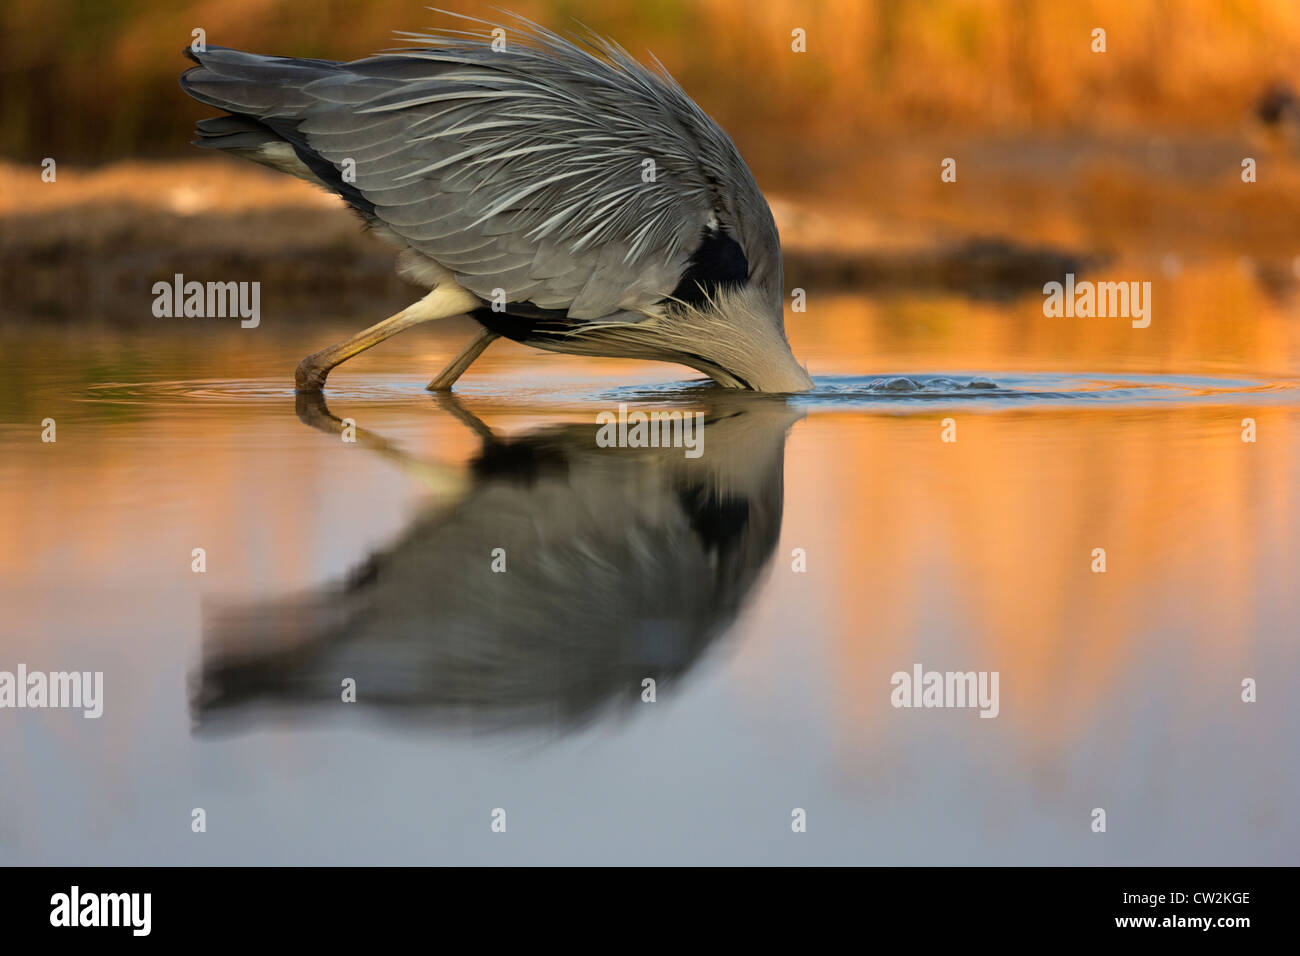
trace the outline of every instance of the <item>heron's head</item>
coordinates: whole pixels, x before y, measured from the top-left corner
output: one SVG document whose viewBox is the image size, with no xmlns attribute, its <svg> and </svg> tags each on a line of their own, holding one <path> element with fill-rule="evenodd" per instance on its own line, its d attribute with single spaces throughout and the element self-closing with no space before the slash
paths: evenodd
<svg viewBox="0 0 1300 956">
<path fill-rule="evenodd" d="M 671 302 L 657 326 L 659 344 L 673 353 L 671 360 L 698 369 L 723 386 L 765 392 L 804 392 L 814 387 L 807 370 L 797 362 L 786 339 L 780 295 L 771 295 L 755 284 L 736 287 L 720 287 L 697 303 Z"/>
</svg>

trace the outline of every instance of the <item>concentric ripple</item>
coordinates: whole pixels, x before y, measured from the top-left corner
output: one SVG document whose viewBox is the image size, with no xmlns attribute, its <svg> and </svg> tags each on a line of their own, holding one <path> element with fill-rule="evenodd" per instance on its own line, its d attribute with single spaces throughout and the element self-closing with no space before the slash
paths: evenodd
<svg viewBox="0 0 1300 956">
<path fill-rule="evenodd" d="M 907 406 L 911 404 L 975 404 L 992 408 L 1090 404 L 1101 406 L 1122 406 L 1199 403 L 1281 405 L 1300 405 L 1300 382 L 1293 380 L 1170 375 L 1130 375 L 1111 373 L 979 373 L 909 374 L 862 376 L 819 376 L 814 390 L 789 397 L 791 402 L 808 410 Z M 666 403 L 707 402 L 721 391 L 709 381 L 691 380 L 610 387 L 601 381 L 554 382 L 546 388 L 524 387 L 509 379 L 487 377 L 465 381 L 455 392 L 459 399 L 534 408 L 585 406 L 615 402 Z M 280 403 L 293 399 L 294 388 L 280 379 L 227 379 L 133 383 L 104 383 L 90 387 L 82 398 L 87 401 L 119 404 L 208 406 Z M 324 394 L 330 402 L 402 403 L 430 398 L 419 380 L 396 377 L 349 377 L 327 387 Z"/>
</svg>

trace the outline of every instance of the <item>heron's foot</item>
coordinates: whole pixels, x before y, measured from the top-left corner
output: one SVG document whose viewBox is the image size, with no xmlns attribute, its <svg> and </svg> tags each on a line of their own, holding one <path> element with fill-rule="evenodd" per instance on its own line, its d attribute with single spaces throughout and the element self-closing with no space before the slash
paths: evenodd
<svg viewBox="0 0 1300 956">
<path fill-rule="evenodd" d="M 448 369 L 436 377 L 426 386 L 426 390 L 432 392 L 450 392 L 454 383 L 458 379 L 460 374 L 458 370 L 452 369 Z"/>
<path fill-rule="evenodd" d="M 310 356 L 301 361 L 295 370 L 295 386 L 297 392 L 319 392 L 325 383 L 329 369 L 315 364 Z"/>
</svg>

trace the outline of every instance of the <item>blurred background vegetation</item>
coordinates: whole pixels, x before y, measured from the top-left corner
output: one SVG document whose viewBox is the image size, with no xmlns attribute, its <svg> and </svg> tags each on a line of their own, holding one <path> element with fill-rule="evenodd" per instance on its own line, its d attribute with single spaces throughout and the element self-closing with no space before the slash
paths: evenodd
<svg viewBox="0 0 1300 956">
<path fill-rule="evenodd" d="M 1265 88 L 1279 80 L 1300 80 L 1300 4 L 1294 0 L 714 0 L 652 0 L 642 3 L 512 0 L 501 5 L 553 28 L 568 28 L 575 18 L 617 39 L 637 56 L 651 49 L 706 109 L 739 137 L 766 142 L 800 135 L 810 147 L 840 148 L 886 130 L 1018 133 L 1219 130 L 1240 126 Z M 208 43 L 288 55 L 348 59 L 400 45 L 394 30 L 422 31 L 450 20 L 411 0 L 134 0 L 4 0 L 0 16 L 0 155 L 26 162 L 52 154 L 75 163 L 188 154 L 183 130 L 202 110 L 179 93 L 175 78 L 187 66 L 180 53 L 197 26 L 206 30 Z M 462 0 L 445 5 L 458 12 L 500 19 L 489 2 Z M 807 54 L 791 52 L 791 30 L 807 30 Z M 1107 30 L 1106 54 L 1091 51 L 1091 31 Z"/>
<path fill-rule="evenodd" d="M 734 138 L 774 208 L 792 282 L 875 292 L 920 287 L 999 296 L 1041 286 L 1043 278 L 1122 257 L 1171 274 L 1198 257 L 1225 261 L 1275 292 L 1300 283 L 1300 20 L 1300 0 L 623 0 L 504 0 L 500 5 L 555 30 L 593 28 L 647 62 L 651 51 Z M 287 296 L 291 291 L 407 295 L 393 275 L 390 251 L 366 238 L 334 198 L 299 181 L 232 158 L 203 154 L 189 145 L 195 120 L 214 112 L 184 96 L 177 84 L 194 29 L 203 28 L 207 43 L 291 56 L 351 59 L 411 44 L 396 33 L 468 25 L 409 0 L 4 0 L 0 19 L 0 302 L 52 314 L 75 314 L 88 301 L 111 312 L 149 275 L 218 267 L 260 277 Z M 485 0 L 455 0 L 452 12 L 509 21 L 497 6 Z M 42 158 L 58 160 L 58 185 L 40 182 Z M 939 179 L 945 157 L 957 159 L 956 183 Z M 1242 182 L 1245 157 L 1258 161 L 1257 182 Z M 1260 105 L 1271 91 L 1278 109 L 1263 123 Z M 791 51 L 795 29 L 805 30 L 807 53 Z M 1106 52 L 1092 52 L 1096 29 L 1106 30 Z"/>
</svg>

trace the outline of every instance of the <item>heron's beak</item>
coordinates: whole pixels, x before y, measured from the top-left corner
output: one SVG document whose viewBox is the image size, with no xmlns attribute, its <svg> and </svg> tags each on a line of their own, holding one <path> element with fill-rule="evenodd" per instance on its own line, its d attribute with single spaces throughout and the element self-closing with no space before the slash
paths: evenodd
<svg viewBox="0 0 1300 956">
<path fill-rule="evenodd" d="M 716 375 L 712 376 L 722 384 L 767 393 L 795 393 L 808 391 L 815 385 L 807 371 L 796 359 L 781 328 L 767 323 L 749 327 L 749 348 L 742 350 L 728 350 L 723 354 L 730 360 L 718 363 L 726 374 L 735 379 L 729 382 Z"/>
<path fill-rule="evenodd" d="M 800 365 L 787 345 L 773 356 L 771 361 L 760 364 L 745 380 L 754 391 L 781 393 L 794 393 L 808 391 L 815 386 L 805 367 Z"/>
</svg>

